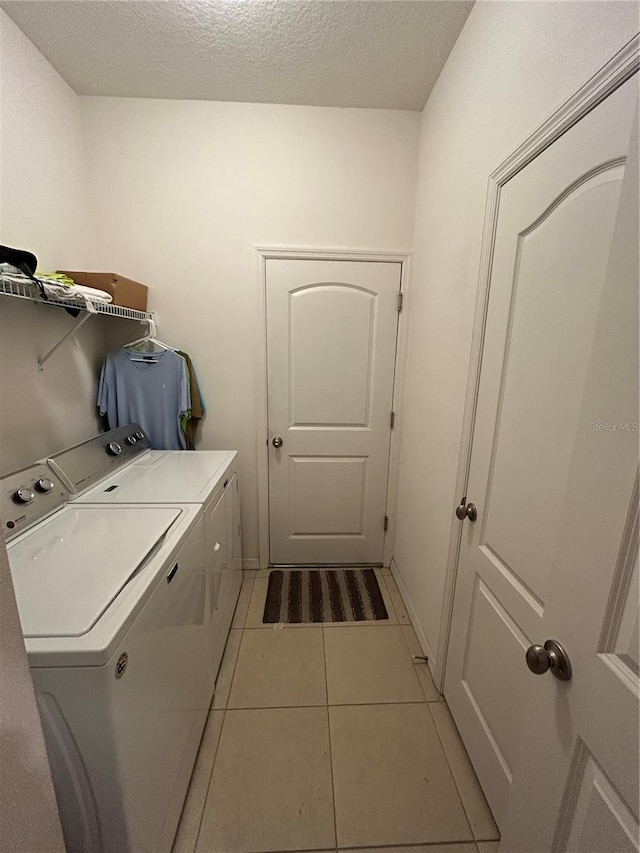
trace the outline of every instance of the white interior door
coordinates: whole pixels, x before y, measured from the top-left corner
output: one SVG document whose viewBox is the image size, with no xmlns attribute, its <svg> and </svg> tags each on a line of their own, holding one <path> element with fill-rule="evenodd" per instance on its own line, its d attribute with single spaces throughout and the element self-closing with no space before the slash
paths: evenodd
<svg viewBox="0 0 640 853">
<path fill-rule="evenodd" d="M 552 849 L 599 853 L 633 849 L 630 833 L 637 832 L 638 755 L 637 600 L 628 593 L 631 578 L 633 493 L 637 464 L 637 286 L 637 141 L 629 145 L 638 87 L 635 78 L 624 84 L 510 181 L 501 193 L 467 500 L 477 506 L 477 521 L 465 519 L 444 692 L 504 837 L 501 850 L 538 853 Z M 524 658 L 528 646 L 555 638 L 566 648 L 574 668 L 571 682 L 529 672 Z"/>
<path fill-rule="evenodd" d="M 272 564 L 331 564 L 382 563 L 396 341 L 401 270 L 400 263 L 268 259 L 266 273 L 269 449 L 270 560 Z"/>
<path fill-rule="evenodd" d="M 545 676 L 546 683 L 530 683 L 525 701 L 528 725 L 523 730 L 503 834 L 503 851 L 537 853 L 545 849 L 578 853 L 638 853 L 639 620 L 638 555 L 638 267 L 638 136 L 637 118 L 623 184 L 606 279 L 600 304 L 560 520 L 555 559 L 551 572 L 552 590 L 543 619 L 543 636 L 566 637 L 575 674 L 566 697 L 562 693 L 563 684 Z M 556 820 L 534 820 L 530 804 L 534 796 L 538 812 Z M 532 722 L 540 725 L 545 737 L 532 737 Z"/>
</svg>

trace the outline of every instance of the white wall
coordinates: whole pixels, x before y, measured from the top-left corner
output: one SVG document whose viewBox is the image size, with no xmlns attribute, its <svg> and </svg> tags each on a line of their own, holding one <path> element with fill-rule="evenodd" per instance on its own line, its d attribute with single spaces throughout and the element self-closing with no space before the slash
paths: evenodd
<svg viewBox="0 0 640 853">
<path fill-rule="evenodd" d="M 30 250 L 38 256 L 40 270 L 89 265 L 93 252 L 92 235 L 88 215 L 84 152 L 78 97 L 4 12 L 0 10 L 0 243 Z M 38 306 L 3 296 L 0 302 L 0 474 L 30 463 L 37 457 L 90 436 L 98 430 L 95 405 L 96 377 L 104 347 L 103 320 L 93 318 L 82 330 L 78 340 L 56 353 L 42 375 L 36 369 L 37 356 L 52 346 L 75 322 L 61 309 Z"/>
<path fill-rule="evenodd" d="M 82 98 L 86 147 L 94 216 L 100 238 L 99 265 L 149 284 L 151 308 L 159 313 L 160 337 L 192 354 L 208 409 L 200 449 L 232 447 L 240 450 L 243 499 L 244 556 L 257 557 L 255 349 L 257 337 L 257 244 L 386 249 L 407 249 L 411 243 L 417 159 L 419 113 L 226 103 L 95 98 Z"/>
<path fill-rule="evenodd" d="M 636 3 L 546 2 L 478 2 L 470 16 L 425 107 L 422 118 L 410 314 L 410 347 L 404 412 L 401 418 L 402 446 L 395 561 L 433 655 L 437 658 L 449 537 L 457 498 L 455 488 L 488 176 L 519 144 L 638 31 L 638 11 Z"/>
</svg>

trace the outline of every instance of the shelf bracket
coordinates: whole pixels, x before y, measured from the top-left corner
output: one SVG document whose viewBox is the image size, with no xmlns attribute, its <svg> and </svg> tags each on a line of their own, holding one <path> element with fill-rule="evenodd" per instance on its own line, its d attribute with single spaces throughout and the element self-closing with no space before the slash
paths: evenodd
<svg viewBox="0 0 640 853">
<path fill-rule="evenodd" d="M 88 311 L 57 343 L 42 356 L 38 359 L 37 364 L 39 372 L 43 372 L 45 364 L 58 349 L 62 345 L 70 338 L 75 335 L 84 324 L 93 316 L 94 312 Z"/>
</svg>

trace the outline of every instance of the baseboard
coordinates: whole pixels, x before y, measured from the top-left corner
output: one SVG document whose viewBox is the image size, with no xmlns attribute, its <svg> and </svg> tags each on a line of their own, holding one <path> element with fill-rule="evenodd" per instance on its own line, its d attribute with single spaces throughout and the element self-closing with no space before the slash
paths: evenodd
<svg viewBox="0 0 640 853">
<path fill-rule="evenodd" d="M 242 563 L 243 571 L 257 571 L 260 567 L 259 563 L 259 559 L 254 557 L 255 558 L 243 558 Z"/>
<path fill-rule="evenodd" d="M 396 562 L 392 557 L 390 564 L 390 570 L 407 611 L 410 618 L 421 648 L 423 652 L 428 658 L 427 664 L 433 678 L 436 668 L 436 659 L 432 649 L 427 639 L 408 591 L 403 581 Z M 440 689 L 436 683 L 436 689 Z"/>
</svg>

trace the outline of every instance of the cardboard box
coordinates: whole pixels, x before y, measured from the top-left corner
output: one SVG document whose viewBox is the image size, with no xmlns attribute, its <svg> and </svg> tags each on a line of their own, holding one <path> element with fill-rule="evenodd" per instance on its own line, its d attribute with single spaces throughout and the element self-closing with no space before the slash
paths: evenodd
<svg viewBox="0 0 640 853">
<path fill-rule="evenodd" d="M 111 304 L 141 311 L 147 311 L 147 298 L 148 290 L 147 286 L 114 273 L 85 272 L 60 270 L 60 272 L 70 277 L 77 284 L 109 292 L 113 299 Z"/>
</svg>

